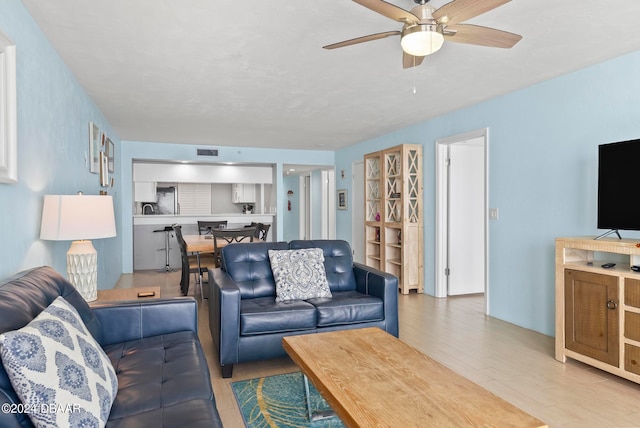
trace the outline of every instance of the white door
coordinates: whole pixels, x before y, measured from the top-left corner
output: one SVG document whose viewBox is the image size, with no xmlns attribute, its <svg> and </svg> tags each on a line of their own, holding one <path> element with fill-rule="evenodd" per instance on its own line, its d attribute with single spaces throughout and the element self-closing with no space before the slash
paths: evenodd
<svg viewBox="0 0 640 428">
<path fill-rule="evenodd" d="M 352 197 L 350 202 L 352 214 L 352 246 L 354 261 L 360 263 L 365 263 L 364 252 L 364 218 L 365 214 L 364 209 L 364 162 L 360 161 L 352 164 L 352 180 L 351 193 Z"/>
<path fill-rule="evenodd" d="M 435 297 L 443 297 L 461 294 L 484 293 L 485 303 L 485 313 L 489 314 L 488 302 L 490 298 L 489 275 L 487 263 L 488 257 L 488 220 L 487 216 L 488 196 L 488 128 L 436 140 L 436 222 Z"/>
<path fill-rule="evenodd" d="M 448 256 L 448 295 L 457 295 L 479 293 L 483 293 L 485 274 L 484 269 L 485 261 L 484 224 L 485 202 L 484 179 L 484 138 L 480 138 L 449 145 L 449 187 Z"/>
</svg>

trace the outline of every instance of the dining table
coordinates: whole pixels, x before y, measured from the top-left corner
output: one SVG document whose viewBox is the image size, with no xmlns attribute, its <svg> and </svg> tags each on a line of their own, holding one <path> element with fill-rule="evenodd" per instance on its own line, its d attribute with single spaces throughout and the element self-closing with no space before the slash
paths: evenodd
<svg viewBox="0 0 640 428">
<path fill-rule="evenodd" d="M 214 253 L 214 245 L 213 240 L 211 235 L 182 235 L 186 243 L 188 253 Z M 228 242 L 223 239 L 217 239 L 218 248 L 225 246 Z"/>
<path fill-rule="evenodd" d="M 215 250 L 213 236 L 209 234 L 204 235 L 183 235 L 187 248 L 187 252 L 192 253 L 213 253 Z M 219 250 L 230 243 L 237 243 L 233 241 L 231 242 L 223 238 L 216 238 L 216 245 Z M 230 231 L 244 230 L 248 229 L 226 229 Z M 237 241 L 240 242 L 250 242 L 247 240 L 245 241 Z"/>
<path fill-rule="evenodd" d="M 235 243 L 235 241 L 230 241 L 222 237 L 215 238 L 210 234 L 203 235 L 183 235 L 183 238 L 186 244 L 187 253 L 195 253 L 198 266 L 199 278 L 199 282 L 201 293 L 203 289 L 203 281 L 201 271 L 201 260 L 200 258 L 201 254 L 214 254 L 216 246 L 218 250 L 230 244 Z M 237 231 L 241 230 L 246 231 L 250 230 L 246 228 L 244 229 L 226 229 L 229 231 Z M 214 238 L 215 240 L 215 247 L 214 246 Z M 255 230 L 253 227 L 251 231 Z"/>
</svg>

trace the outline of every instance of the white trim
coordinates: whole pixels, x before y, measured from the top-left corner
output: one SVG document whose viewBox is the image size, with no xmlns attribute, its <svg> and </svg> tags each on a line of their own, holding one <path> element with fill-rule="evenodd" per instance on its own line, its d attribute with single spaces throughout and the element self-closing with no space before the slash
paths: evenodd
<svg viewBox="0 0 640 428">
<path fill-rule="evenodd" d="M 16 45 L 0 31 L 0 182 L 7 183 L 17 183 L 17 119 L 16 84 Z"/>
<path fill-rule="evenodd" d="M 321 172 L 321 225 L 321 239 L 328 239 L 329 233 L 329 215 L 328 208 L 329 202 L 328 179 L 327 171 L 323 170 Z"/>
<path fill-rule="evenodd" d="M 484 215 L 485 265 L 485 313 L 489 315 L 489 265 L 488 261 L 489 253 L 488 212 L 489 190 L 489 128 L 484 128 L 477 130 L 436 140 L 436 154 L 435 158 L 436 180 L 436 228 L 435 275 L 435 297 L 443 298 L 447 296 L 447 279 L 444 271 L 446 266 L 447 238 L 447 194 L 446 185 L 447 181 L 445 175 L 447 171 L 443 166 L 447 158 L 449 145 L 458 142 L 480 138 L 484 138 L 484 149 L 485 175 L 484 179 L 485 199 Z"/>
<path fill-rule="evenodd" d="M 328 239 L 336 239 L 336 200 L 335 169 L 331 169 L 326 172 L 327 177 L 327 181 L 326 185 L 327 189 L 327 202 L 326 211 L 328 215 Z"/>
<path fill-rule="evenodd" d="M 313 215 L 311 208 L 312 193 L 311 184 L 311 174 L 307 173 L 299 176 L 299 192 L 300 194 L 298 200 L 299 208 L 299 239 L 306 239 L 304 240 L 312 239 L 312 229 L 311 227 Z"/>
<path fill-rule="evenodd" d="M 356 245 L 356 237 L 358 242 L 358 248 L 361 248 L 361 254 L 353 254 L 358 257 L 360 262 L 364 264 L 365 263 L 364 250 L 365 222 L 364 216 L 356 218 L 357 211 L 362 209 L 362 214 L 364 214 L 364 204 L 359 204 L 358 210 L 354 207 L 356 207 L 355 201 L 356 193 L 363 195 L 363 184 L 359 187 L 355 186 L 356 182 L 361 183 L 364 179 L 364 159 L 360 159 L 352 162 L 351 167 L 352 174 L 351 181 L 351 194 L 349 202 L 351 207 L 351 219 L 352 231 L 351 235 L 352 253 L 354 252 L 353 249 Z M 357 165 L 362 165 L 362 173 L 361 182 L 356 179 L 355 171 Z M 360 234 L 356 235 L 356 224 L 360 230 Z M 353 261 L 356 261 L 355 256 Z"/>
<path fill-rule="evenodd" d="M 447 258 L 446 251 L 447 253 L 447 236 L 446 232 L 447 228 L 447 223 L 446 190 L 444 187 L 446 182 L 443 176 L 447 172 L 444 167 L 448 154 L 448 144 L 436 139 L 436 154 L 435 159 L 436 163 L 435 167 L 436 175 L 436 199 L 435 214 L 436 218 L 435 239 L 436 246 L 435 250 L 435 297 L 440 298 L 447 297 L 447 279 L 444 271 Z"/>
</svg>

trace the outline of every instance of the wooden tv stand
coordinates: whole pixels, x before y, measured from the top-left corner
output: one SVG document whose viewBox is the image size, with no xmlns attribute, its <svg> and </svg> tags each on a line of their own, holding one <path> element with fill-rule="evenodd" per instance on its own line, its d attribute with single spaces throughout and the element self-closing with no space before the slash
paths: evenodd
<svg viewBox="0 0 640 428">
<path fill-rule="evenodd" d="M 564 363 L 567 357 L 574 359 L 640 384 L 640 273 L 631 270 L 631 266 L 640 264 L 640 240 L 609 238 L 596 240 L 592 237 L 556 238 L 556 319 L 555 358 Z M 608 269 L 601 266 L 608 261 L 616 264 Z"/>
</svg>

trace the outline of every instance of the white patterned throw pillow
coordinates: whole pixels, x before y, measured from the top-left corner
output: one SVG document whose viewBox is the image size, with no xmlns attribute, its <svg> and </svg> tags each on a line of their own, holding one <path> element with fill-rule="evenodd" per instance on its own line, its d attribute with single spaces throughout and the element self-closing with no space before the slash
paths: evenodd
<svg viewBox="0 0 640 428">
<path fill-rule="evenodd" d="M 62 297 L 58 297 L 53 303 L 23 328 L 0 335 L 0 356 L 13 387 L 20 399 L 25 410 L 36 427 L 105 427 L 118 387 L 115 371 L 109 359 L 88 331 L 75 308 Z"/>
<path fill-rule="evenodd" d="M 328 297 L 332 296 L 327 280 L 324 265 L 324 258 L 322 248 L 311 248 L 307 249 L 283 250 L 268 250 L 272 270 L 276 284 L 276 301 L 303 300 L 319 297 Z"/>
</svg>

